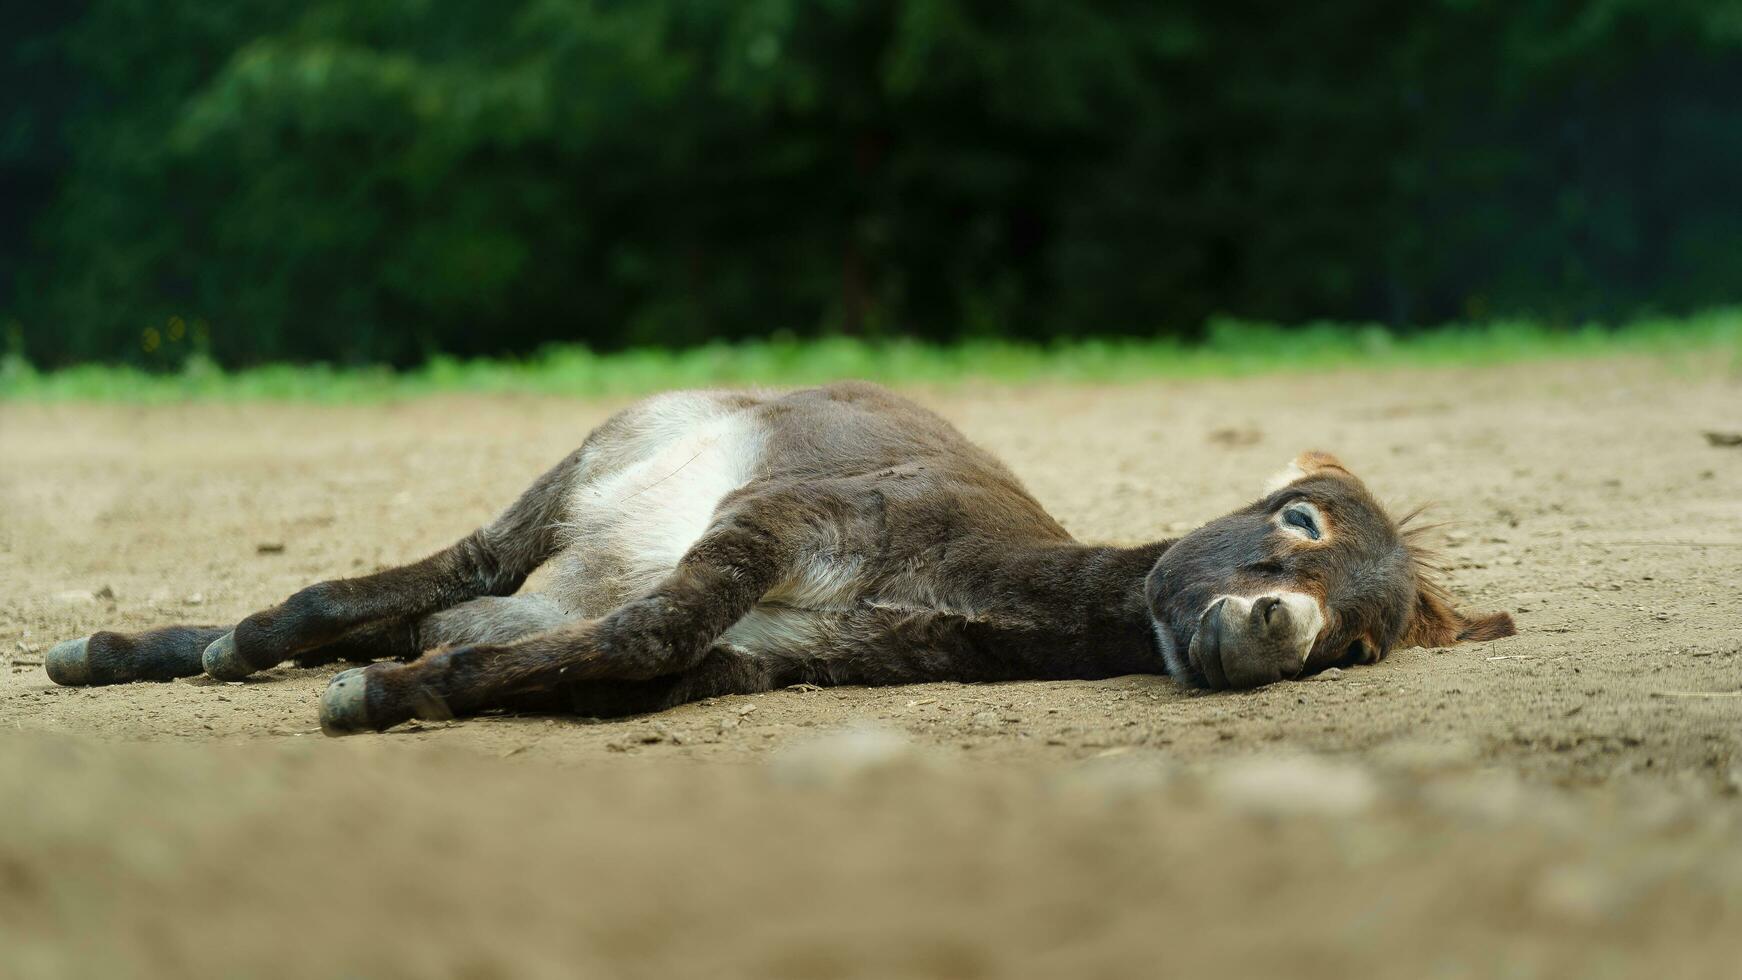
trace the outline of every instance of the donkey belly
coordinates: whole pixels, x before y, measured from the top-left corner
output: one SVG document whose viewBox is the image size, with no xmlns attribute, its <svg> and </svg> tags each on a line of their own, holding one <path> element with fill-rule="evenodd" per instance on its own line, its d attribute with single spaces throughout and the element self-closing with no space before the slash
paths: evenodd
<svg viewBox="0 0 1742 980">
<path fill-rule="evenodd" d="M 605 472 L 586 475 L 570 493 L 565 548 L 556 563 L 556 579 L 551 590 L 568 610 L 588 617 L 600 616 L 650 589 L 674 569 L 680 559 L 709 527 L 721 499 L 751 481 L 760 459 L 762 441 L 758 422 L 751 413 L 726 410 L 703 394 L 656 400 L 621 438 L 635 450 L 628 461 Z"/>
</svg>

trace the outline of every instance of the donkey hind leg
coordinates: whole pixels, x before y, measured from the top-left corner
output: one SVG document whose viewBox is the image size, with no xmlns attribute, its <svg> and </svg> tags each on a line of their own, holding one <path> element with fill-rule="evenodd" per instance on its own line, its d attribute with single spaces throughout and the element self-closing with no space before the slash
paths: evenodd
<svg viewBox="0 0 1742 980">
<path fill-rule="evenodd" d="M 807 677 L 807 658 L 781 653 L 755 653 L 727 644 L 715 644 L 697 664 L 678 673 L 642 680 L 592 680 L 497 695 L 493 704 L 479 710 L 502 709 L 515 713 L 564 714 L 604 720 L 656 712 L 709 697 L 764 692 L 799 683 Z"/>
<path fill-rule="evenodd" d="M 379 663 L 336 675 L 321 699 L 322 729 L 333 735 L 386 728 L 412 718 L 442 719 L 520 704 L 578 684 L 596 681 L 649 681 L 687 672 L 701 664 L 722 634 L 787 574 L 792 554 L 781 530 L 757 518 L 755 506 L 718 520 L 653 591 L 599 619 L 576 620 L 510 643 L 481 643 L 432 652 L 408 664 Z"/>
<path fill-rule="evenodd" d="M 654 712 L 710 697 L 759 693 L 799 684 L 830 686 L 845 684 L 876 686 L 943 680 L 1004 680 L 1044 676 L 1019 655 L 1020 650 L 1054 646 L 1053 634 L 1044 626 L 1013 620 L 986 620 L 949 612 L 875 607 L 814 616 L 802 631 L 752 652 L 731 643 L 733 631 L 714 644 L 700 661 L 679 672 L 645 680 L 587 680 L 533 696 L 501 698 L 500 707 L 607 718 Z M 995 651 L 1016 652 L 1016 659 L 986 656 Z"/>
<path fill-rule="evenodd" d="M 558 626 L 572 617 L 553 599 L 538 592 L 501 597 L 486 596 L 421 616 L 376 621 L 354 629 L 331 642 L 295 656 L 300 665 L 309 666 L 336 661 L 367 662 L 384 659 L 412 659 L 429 650 L 449 646 L 485 643 L 505 643 Z"/>
<path fill-rule="evenodd" d="M 221 679 L 238 679 L 334 641 L 357 628 L 380 621 L 408 622 L 476 597 L 510 595 L 559 548 L 558 531 L 571 474 L 580 464 L 583 451 L 578 451 L 540 477 L 511 507 L 495 520 L 445 550 L 420 561 L 360 578 L 327 581 L 304 588 L 281 604 L 247 617 L 232 631 L 214 640 L 201 657 L 205 672 Z"/>
<path fill-rule="evenodd" d="M 806 658 L 778 653 L 755 653 L 727 644 L 715 644 L 699 663 L 681 672 L 649 680 L 631 681 L 606 680 L 577 683 L 523 702 L 508 700 L 504 706 L 529 710 L 559 711 L 591 718 L 615 718 L 660 711 L 704 698 L 770 691 L 806 680 Z"/>
<path fill-rule="evenodd" d="M 435 652 L 421 660 L 406 664 L 382 663 L 343 671 L 332 679 L 319 707 L 323 729 L 332 736 L 382 729 L 413 718 L 438 721 L 495 709 L 613 718 L 662 710 L 707 697 L 768 691 L 806 679 L 805 658 L 785 655 L 757 655 L 726 644 L 711 645 L 700 658 L 629 655 L 618 659 L 602 647 L 598 636 L 610 617 L 525 636 L 523 643 L 504 636 L 492 648 L 482 644 Z M 666 666 L 676 667 L 673 673 L 659 673 Z"/>
</svg>

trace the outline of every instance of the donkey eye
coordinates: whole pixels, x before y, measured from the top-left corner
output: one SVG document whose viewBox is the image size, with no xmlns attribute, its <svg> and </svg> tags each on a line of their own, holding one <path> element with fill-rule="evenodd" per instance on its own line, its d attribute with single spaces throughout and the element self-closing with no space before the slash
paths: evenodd
<svg viewBox="0 0 1742 980">
<path fill-rule="evenodd" d="M 1300 529 L 1312 540 L 1320 540 L 1321 532 L 1312 514 L 1304 508 L 1293 508 L 1285 511 L 1282 516 L 1284 523 Z"/>
</svg>

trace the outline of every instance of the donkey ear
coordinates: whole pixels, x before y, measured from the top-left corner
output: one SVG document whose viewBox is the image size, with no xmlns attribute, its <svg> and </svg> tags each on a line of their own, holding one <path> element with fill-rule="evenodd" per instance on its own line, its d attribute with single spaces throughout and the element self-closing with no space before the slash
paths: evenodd
<svg viewBox="0 0 1742 980">
<path fill-rule="evenodd" d="M 1341 461 L 1331 454 L 1319 451 L 1308 451 L 1302 453 L 1269 480 L 1264 489 L 1264 495 L 1267 496 L 1295 482 L 1328 470 L 1352 477 L 1353 475 Z"/>
<path fill-rule="evenodd" d="M 1487 641 L 1515 635 L 1515 624 L 1510 614 L 1503 612 L 1468 616 L 1455 610 L 1434 587 L 1418 589 L 1416 608 L 1398 646 L 1445 647 L 1461 642 Z"/>
</svg>

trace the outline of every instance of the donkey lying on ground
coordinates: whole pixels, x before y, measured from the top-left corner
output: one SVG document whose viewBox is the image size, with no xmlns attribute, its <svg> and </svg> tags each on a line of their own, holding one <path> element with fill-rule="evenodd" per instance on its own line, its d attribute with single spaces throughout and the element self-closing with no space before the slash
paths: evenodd
<svg viewBox="0 0 1742 980">
<path fill-rule="evenodd" d="M 1402 531 L 1347 469 L 1327 454 L 1305 453 L 1263 498 L 1178 539 L 1128 548 L 1077 544 L 1000 463 L 931 412 L 872 384 L 847 383 L 783 394 L 681 391 L 641 401 L 608 421 L 493 522 L 426 560 L 359 578 L 320 582 L 230 628 L 174 626 L 132 635 L 103 632 L 55 646 L 45 661 L 57 684 L 100 684 L 198 674 L 234 680 L 290 659 L 306 664 L 393 658 L 337 674 L 320 701 L 322 728 L 335 735 L 500 709 L 618 715 L 656 710 L 700 698 L 789 686 L 1082 678 L 1158 672 L 1211 688 L 1250 688 L 1337 664 L 1376 662 L 1393 648 L 1498 638 L 1515 632 L 1507 613 L 1471 617 L 1455 612 Z M 554 557 L 561 563 L 547 594 L 513 595 L 533 570 Z"/>
</svg>

